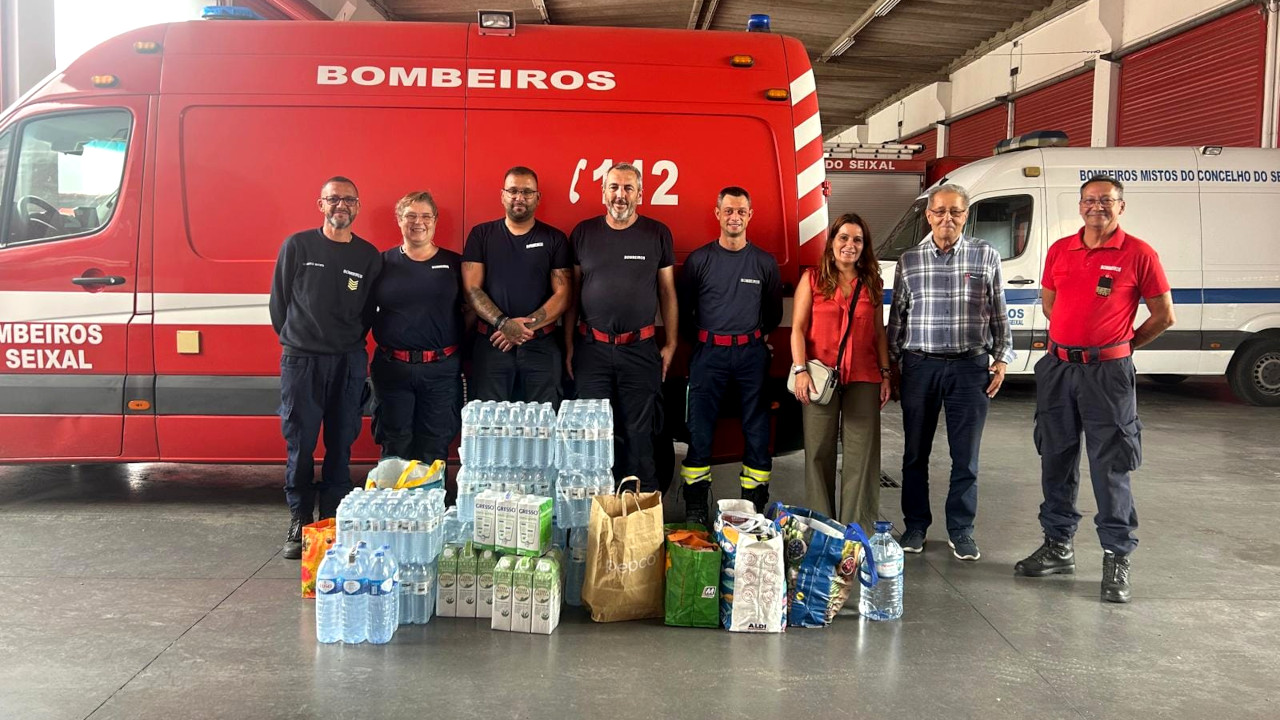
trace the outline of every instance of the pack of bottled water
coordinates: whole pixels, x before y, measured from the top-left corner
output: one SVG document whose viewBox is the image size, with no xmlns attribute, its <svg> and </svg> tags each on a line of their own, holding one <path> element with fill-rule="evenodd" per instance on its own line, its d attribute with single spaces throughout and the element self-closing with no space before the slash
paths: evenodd
<svg viewBox="0 0 1280 720">
<path fill-rule="evenodd" d="M 365 642 L 380 644 L 389 643 L 402 619 L 399 599 L 403 569 L 396 559 L 390 546 L 384 545 L 372 552 L 367 541 L 360 540 L 353 546 L 336 544 L 327 552 L 317 571 L 316 630 L 318 642 L 354 644 Z"/>
<path fill-rule="evenodd" d="M 612 468 L 614 460 L 613 437 L 613 413 L 608 400 L 601 399 L 565 400 L 561 405 L 555 428 L 556 448 L 555 465 L 562 471 L 607 471 Z"/>
<path fill-rule="evenodd" d="M 608 469 L 596 470 L 572 470 L 562 471 L 555 486 L 554 505 L 554 515 L 559 526 L 565 528 L 582 528 L 588 525 L 591 503 L 594 496 L 604 494 L 612 494 L 614 490 L 614 478 Z"/>
<path fill-rule="evenodd" d="M 553 438 L 557 422 L 555 411 L 550 403 L 473 401 L 466 404 L 462 411 L 462 435 L 459 453 L 462 464 L 470 468 L 551 468 L 554 463 Z"/>
</svg>

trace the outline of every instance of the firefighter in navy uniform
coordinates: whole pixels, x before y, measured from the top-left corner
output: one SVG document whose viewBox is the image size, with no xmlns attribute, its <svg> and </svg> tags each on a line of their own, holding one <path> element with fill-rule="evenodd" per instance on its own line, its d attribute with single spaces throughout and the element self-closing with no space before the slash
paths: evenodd
<svg viewBox="0 0 1280 720">
<path fill-rule="evenodd" d="M 655 438 L 662 424 L 661 385 L 676 349 L 678 326 L 673 243 L 670 230 L 661 222 L 636 214 L 642 197 L 641 171 L 629 164 L 617 164 L 607 172 L 601 193 L 607 214 L 581 222 L 570 235 L 575 255 L 575 296 L 580 304 L 565 313 L 566 367 L 577 386 L 579 398 L 610 399 L 614 414 L 615 478 L 637 475 L 643 491 L 659 490 L 655 457 Z M 654 321 L 660 306 L 666 341 L 658 348 Z"/>
<path fill-rule="evenodd" d="M 721 400 L 728 385 L 736 386 L 740 394 L 744 449 L 740 480 L 742 497 L 751 500 L 760 512 L 768 502 L 772 461 L 769 450 L 769 421 L 765 388 L 770 355 L 766 343 L 768 334 L 777 327 L 783 315 L 779 267 L 772 255 L 747 241 L 747 228 L 752 215 L 749 192 L 737 186 L 721 189 L 714 212 L 722 230 L 719 238 L 691 252 L 685 263 L 679 285 L 680 306 L 690 320 L 686 327 L 697 327 L 689 371 L 688 406 L 689 451 L 681 467 L 687 521 L 707 524 L 709 519 L 710 458 L 712 441 Z"/>
<path fill-rule="evenodd" d="M 374 246 L 354 234 L 350 228 L 360 209 L 356 185 L 346 177 L 336 176 L 325 182 L 317 206 L 324 216 L 323 227 L 296 233 L 284 241 L 275 266 L 269 302 L 271 321 L 282 345 L 280 414 L 286 447 L 285 494 L 292 517 L 282 555 L 290 559 L 301 558 L 301 527 L 313 521 L 314 507 L 318 498 L 320 518 L 334 517 L 339 502 L 352 487 L 349 471 L 350 449 L 359 432 L 369 360 L 364 342 L 373 316 L 372 288 L 382 268 L 382 257 Z M 325 452 L 319 483 L 315 479 L 313 454 L 323 425 Z"/>
<path fill-rule="evenodd" d="M 476 400 L 549 402 L 558 408 L 562 395 L 562 351 L 554 333 L 555 325 L 570 302 L 571 256 L 566 235 L 558 229 L 534 218 L 540 199 L 537 174 L 527 167 L 516 166 L 507 171 L 501 195 L 505 217 L 477 225 L 469 233 L 463 255 L 463 279 L 468 300 L 479 318 L 472 357 L 471 394 Z"/>
</svg>

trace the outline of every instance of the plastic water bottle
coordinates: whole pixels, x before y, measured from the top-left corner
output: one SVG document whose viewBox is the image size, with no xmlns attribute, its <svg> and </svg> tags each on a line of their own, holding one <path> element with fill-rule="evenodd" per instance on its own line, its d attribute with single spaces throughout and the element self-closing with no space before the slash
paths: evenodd
<svg viewBox="0 0 1280 720">
<path fill-rule="evenodd" d="M 586 527 L 578 527 L 570 530 L 568 538 L 568 559 L 565 578 L 565 602 L 574 606 L 582 605 L 581 593 L 585 572 L 588 533 Z"/>
<path fill-rule="evenodd" d="M 383 644 L 389 642 L 398 624 L 398 603 L 395 580 L 397 567 L 389 546 L 384 545 L 373 555 L 368 572 L 369 593 L 368 598 L 368 641 L 375 644 Z"/>
<path fill-rule="evenodd" d="M 340 581 L 341 565 L 339 546 L 327 551 L 317 570 L 316 583 L 316 631 L 317 641 L 321 643 L 334 643 L 342 640 L 341 611 L 343 599 Z"/>
<path fill-rule="evenodd" d="M 600 400 L 602 422 L 599 431 L 599 440 L 602 450 L 602 462 L 601 467 L 606 470 L 612 470 L 614 462 L 614 440 L 613 415 L 611 406 L 608 400 Z"/>
<path fill-rule="evenodd" d="M 860 586 L 859 613 L 869 620 L 892 620 L 900 618 L 903 612 L 903 578 L 904 572 L 903 551 L 891 535 L 892 523 L 885 521 L 876 521 L 875 526 L 876 533 L 869 539 L 879 580 L 874 587 Z"/>
<path fill-rule="evenodd" d="M 368 563 L 369 555 L 367 543 L 361 540 L 343 565 L 340 577 L 343 592 L 341 611 L 342 639 L 343 643 L 354 644 L 363 642 L 367 639 L 368 627 Z"/>
<path fill-rule="evenodd" d="M 473 401 L 468 403 L 463 407 L 461 415 L 462 419 L 461 440 L 459 451 L 459 458 L 463 464 L 477 464 L 477 417 L 479 406 L 479 401 Z"/>
<path fill-rule="evenodd" d="M 477 414 L 477 465 L 482 468 L 493 467 L 496 455 L 494 426 L 496 406 L 495 401 L 486 401 L 481 404 Z"/>
</svg>

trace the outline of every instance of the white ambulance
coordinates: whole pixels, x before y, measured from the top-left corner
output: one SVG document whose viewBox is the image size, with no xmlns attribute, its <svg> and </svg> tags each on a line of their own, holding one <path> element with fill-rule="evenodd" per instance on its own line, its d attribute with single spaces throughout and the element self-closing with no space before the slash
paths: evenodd
<svg viewBox="0 0 1280 720">
<path fill-rule="evenodd" d="M 964 234 L 985 240 L 1001 251 L 1007 303 L 1017 357 L 1009 367 L 1010 373 L 1030 373 L 1046 348 L 1048 322 L 1040 306 L 1041 273 L 1047 249 L 1055 240 L 1078 231 L 1083 224 L 1078 212 L 1079 189 L 1085 179 L 1101 173 L 1122 181 L 1127 208 L 1119 221 L 1125 229 L 1157 249 L 1172 287 L 1177 325 L 1134 355 L 1136 370 L 1164 382 L 1175 382 L 1194 375 L 1226 375 L 1234 394 L 1254 405 L 1280 406 L 1280 150 L 1210 147 L 1194 148 L 1092 148 L 1040 147 L 1006 152 L 961 167 L 939 181 L 966 187 L 972 203 Z M 887 279 L 893 279 L 895 261 L 904 250 L 920 242 L 929 230 L 924 214 L 926 198 L 921 195 L 887 236 L 877 240 L 877 252 Z M 1146 315 L 1146 308 L 1140 308 L 1138 322 Z"/>
</svg>

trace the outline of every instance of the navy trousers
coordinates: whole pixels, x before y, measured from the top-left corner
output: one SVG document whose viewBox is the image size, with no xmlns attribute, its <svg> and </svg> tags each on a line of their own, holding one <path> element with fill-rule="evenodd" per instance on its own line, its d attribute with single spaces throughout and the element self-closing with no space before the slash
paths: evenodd
<svg viewBox="0 0 1280 720">
<path fill-rule="evenodd" d="M 1097 510 L 1095 524 L 1102 547 L 1124 555 L 1136 550 L 1138 521 L 1130 486 L 1130 473 L 1141 465 L 1141 424 L 1137 416 L 1134 365 L 1129 357 L 1094 363 L 1072 363 L 1047 355 L 1035 364 L 1037 401 L 1033 437 L 1041 459 L 1043 501 L 1038 515 L 1047 538 L 1069 541 L 1075 533 L 1082 515 L 1075 509 L 1080 480 L 1079 467 L 1082 434 L 1084 438 Z"/>
<path fill-rule="evenodd" d="M 906 528 L 925 531 L 932 521 L 929 497 L 929 461 L 940 412 L 944 412 L 951 459 L 951 468 L 945 509 L 948 534 L 952 539 L 972 534 L 977 510 L 977 481 L 981 438 L 990 402 L 985 392 L 989 382 L 989 355 L 984 353 L 961 359 L 930 358 L 910 351 L 902 353 L 900 393 L 904 430 L 904 450 L 902 476 L 902 509 Z"/>
<path fill-rule="evenodd" d="M 562 380 L 563 354 L 555 332 L 537 337 L 504 353 L 492 345 L 488 337 L 477 333 L 471 359 L 472 372 L 469 381 L 470 394 L 474 399 L 500 401 L 550 402 L 557 410 L 562 399 Z"/>
<path fill-rule="evenodd" d="M 769 423 L 765 385 L 769 354 L 763 340 L 755 340 L 745 345 L 721 346 L 703 343 L 694 347 L 689 366 L 688 407 L 689 450 L 683 464 L 688 467 L 701 467 L 709 465 L 715 427 L 722 398 L 728 387 L 735 386 L 740 394 L 742 410 L 741 418 L 745 444 L 743 464 L 755 470 L 771 471 L 772 461 L 769 451 Z"/>
<path fill-rule="evenodd" d="M 334 516 L 339 502 L 352 488 L 349 467 L 351 447 L 361 428 L 362 410 L 365 401 L 368 355 L 362 349 L 338 355 L 283 355 L 281 359 L 281 404 L 279 410 L 287 452 L 284 490 L 291 513 L 309 523 L 318 498 L 321 519 Z M 316 481 L 313 457 L 322 427 L 325 449 L 320 480 Z"/>
<path fill-rule="evenodd" d="M 374 415 L 374 437 L 382 449 L 382 456 L 431 462 L 438 459 L 447 460 L 449 447 L 461 428 L 462 386 L 458 353 L 432 363 L 404 363 L 388 357 L 381 351 L 376 351 L 371 366 L 371 375 L 376 404 Z"/>
<path fill-rule="evenodd" d="M 610 399 L 614 417 L 615 462 L 613 472 L 616 480 L 633 474 L 639 479 L 642 491 L 649 492 L 659 490 L 655 458 L 655 437 L 662 425 L 661 382 L 661 355 L 653 338 L 628 345 L 615 345 L 604 343 L 579 335 L 573 358 L 575 381 L 579 397 L 585 399 Z"/>
</svg>

